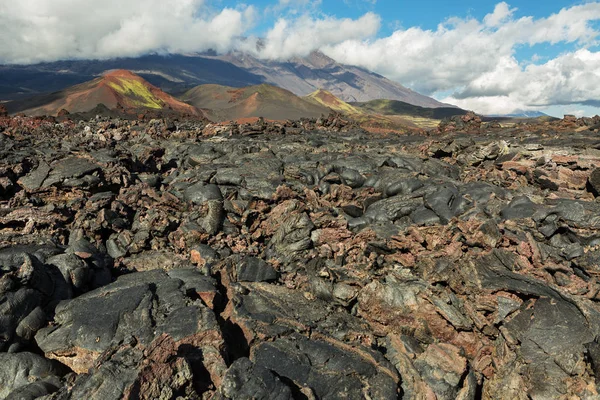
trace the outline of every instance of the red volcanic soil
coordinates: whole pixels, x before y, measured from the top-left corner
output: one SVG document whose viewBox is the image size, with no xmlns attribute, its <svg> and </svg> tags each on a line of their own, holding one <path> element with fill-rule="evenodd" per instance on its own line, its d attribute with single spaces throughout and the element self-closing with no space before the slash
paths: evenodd
<svg viewBox="0 0 600 400">
<path fill-rule="evenodd" d="M 335 96 L 329 92 L 322 90 L 318 92 L 318 97 L 322 100 L 324 104 L 329 105 L 334 105 L 340 103 L 340 99 L 339 99 Z"/>
<path fill-rule="evenodd" d="M 114 70 L 94 80 L 77 85 L 51 95 L 52 99 L 48 103 L 41 106 L 25 110 L 25 114 L 36 115 L 56 115 L 60 110 L 64 109 L 71 113 L 84 112 L 91 110 L 99 104 L 103 104 L 110 109 L 117 109 L 122 112 L 138 112 L 145 109 L 174 112 L 179 114 L 194 115 L 201 115 L 200 111 L 192 106 L 174 98 L 160 89 L 152 85 L 141 77 L 127 70 Z"/>
<path fill-rule="evenodd" d="M 261 116 L 273 120 L 279 120 L 298 119 L 304 117 L 318 117 L 330 111 L 325 107 L 305 100 L 286 90 L 272 85 L 264 84 L 241 88 L 235 88 L 211 84 L 201 85 L 186 92 L 181 98 L 202 110 L 209 110 L 209 117 L 214 121 L 229 121 L 233 119 Z"/>
</svg>

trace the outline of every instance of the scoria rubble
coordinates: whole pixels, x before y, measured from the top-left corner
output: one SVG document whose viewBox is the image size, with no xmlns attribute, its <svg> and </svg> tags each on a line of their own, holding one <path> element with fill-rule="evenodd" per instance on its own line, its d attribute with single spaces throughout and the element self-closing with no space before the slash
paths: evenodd
<svg viewBox="0 0 600 400">
<path fill-rule="evenodd" d="M 182 399 L 598 399 L 597 377 L 600 372 L 600 205 L 600 137 L 597 119 L 565 119 L 557 122 L 506 127 L 472 118 L 444 122 L 437 131 L 404 135 L 367 133 L 339 116 L 284 123 L 212 124 L 192 120 L 95 118 L 43 118 L 0 116 L 0 399 Z"/>
</svg>

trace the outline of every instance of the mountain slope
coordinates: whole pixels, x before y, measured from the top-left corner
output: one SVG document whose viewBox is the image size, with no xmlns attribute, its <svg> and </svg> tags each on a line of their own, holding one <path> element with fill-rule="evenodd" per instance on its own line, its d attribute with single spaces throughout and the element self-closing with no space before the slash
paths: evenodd
<svg viewBox="0 0 600 400">
<path fill-rule="evenodd" d="M 428 118 L 440 120 L 455 115 L 467 114 L 467 111 L 456 107 L 442 107 L 434 108 L 418 106 L 404 102 L 395 100 L 379 99 L 366 102 L 357 102 L 351 103 L 351 105 L 362 110 L 385 115 L 403 115 Z"/>
<path fill-rule="evenodd" d="M 356 101 L 366 101 L 383 98 L 403 101 L 412 104 L 427 107 L 453 107 L 450 105 L 442 103 L 430 97 L 424 96 L 382 76 L 358 67 L 340 64 L 321 52 L 315 51 L 305 57 L 297 57 L 285 62 L 259 59 L 245 53 L 233 52 L 212 58 L 226 61 L 255 75 L 264 77 L 265 82 L 287 89 L 300 96 L 304 96 L 318 89 L 327 90 L 337 97 L 347 102 Z"/>
<path fill-rule="evenodd" d="M 30 65 L 0 65 L 0 100 L 13 100 L 37 94 L 55 92 L 77 84 L 89 81 L 102 75 L 107 71 L 118 69 L 125 69 L 135 73 L 161 89 L 170 92 L 184 91 L 196 85 L 212 83 L 238 87 L 258 84 L 262 83 L 264 79 L 239 68 L 228 62 L 197 56 L 173 55 L 164 56 L 154 55 L 148 55 L 135 58 L 122 58 L 110 60 L 70 60 Z"/>
<path fill-rule="evenodd" d="M 328 108 L 334 111 L 350 115 L 355 114 L 363 114 L 360 110 L 345 102 L 340 99 L 334 95 L 332 93 L 322 89 L 319 89 L 303 97 L 308 101 Z"/>
<path fill-rule="evenodd" d="M 325 106 L 332 110 L 346 115 L 358 122 L 361 127 L 367 130 L 375 132 L 382 131 L 389 131 L 404 132 L 421 128 L 430 128 L 438 125 L 439 120 L 421 117 L 413 113 L 405 113 L 401 115 L 392 112 L 388 113 L 382 112 L 378 112 L 372 109 L 357 107 L 338 98 L 331 93 L 325 90 L 320 89 L 304 97 L 306 100 Z M 415 109 L 425 109 L 415 106 L 409 106 Z M 380 102 L 389 102 L 386 99 Z"/>
<path fill-rule="evenodd" d="M 497 114 L 487 115 L 487 117 L 510 118 L 529 118 L 548 117 L 548 115 L 542 112 L 538 111 L 515 110 L 511 113 L 507 114 Z"/>
<path fill-rule="evenodd" d="M 174 98 L 130 71 L 122 70 L 115 70 L 89 82 L 82 83 L 52 94 L 39 96 L 28 99 L 8 103 L 7 107 L 10 112 L 23 112 L 29 115 L 56 115 L 62 108 L 72 113 L 86 112 L 94 108 L 99 104 L 103 104 L 109 109 L 119 109 L 126 112 L 131 111 L 148 109 L 156 111 L 166 111 L 178 113 L 195 115 L 199 113 L 194 107 Z"/>
<path fill-rule="evenodd" d="M 181 99 L 194 106 L 204 110 L 209 119 L 216 120 L 222 120 L 252 117 L 262 117 L 275 120 L 296 119 L 304 117 L 317 117 L 329 113 L 329 109 L 321 105 L 309 102 L 284 89 L 265 84 L 239 88 L 208 84 L 210 85 L 201 85 L 190 90 L 181 96 Z"/>
<path fill-rule="evenodd" d="M 410 90 L 395 82 L 361 68 L 341 64 L 319 52 L 314 52 L 306 57 L 282 61 L 261 60 L 244 53 L 235 52 L 224 55 L 210 53 L 190 55 L 148 56 L 110 60 L 74 60 L 23 66 L 16 65 L 4 66 L 0 65 L 0 100 L 12 100 L 43 93 L 49 93 L 96 78 L 106 70 L 125 69 L 133 71 L 160 88 L 174 94 L 180 94 L 197 85 L 211 83 L 235 87 L 241 87 L 267 83 L 286 89 L 299 96 L 303 96 L 321 88 L 327 90 L 344 101 L 366 101 L 382 98 L 399 100 L 412 104 L 428 107 L 440 107 L 449 106 Z"/>
</svg>

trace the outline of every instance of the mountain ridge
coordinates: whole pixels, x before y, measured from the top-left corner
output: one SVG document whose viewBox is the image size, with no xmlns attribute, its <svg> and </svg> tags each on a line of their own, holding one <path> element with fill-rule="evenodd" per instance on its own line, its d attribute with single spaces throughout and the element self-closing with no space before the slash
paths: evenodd
<svg viewBox="0 0 600 400">
<path fill-rule="evenodd" d="M 260 117 L 275 120 L 298 119 L 304 117 L 318 117 L 329 112 L 329 108 L 309 102 L 304 99 L 285 89 L 264 83 L 262 84 L 239 88 L 210 84 L 197 86 L 184 93 L 180 98 L 193 106 L 202 110 L 208 118 L 215 121 L 219 120 L 236 119 L 252 117 Z"/>
<path fill-rule="evenodd" d="M 341 112 L 348 114 L 360 114 L 360 111 L 346 102 L 342 100 L 328 91 L 323 89 L 317 89 L 317 90 L 303 97 L 305 99 L 316 104 L 322 105 L 334 111 Z"/>
<path fill-rule="evenodd" d="M 57 115 L 62 109 L 72 113 L 88 112 L 100 104 L 111 110 L 118 109 L 124 112 L 133 112 L 139 110 L 166 111 L 181 114 L 199 115 L 200 113 L 196 108 L 173 97 L 148 82 L 138 75 L 127 70 L 117 69 L 108 72 L 101 76 L 90 81 L 81 83 L 47 95 L 38 96 L 28 99 L 7 103 L 7 108 L 11 113 L 22 112 L 31 115 Z"/>
<path fill-rule="evenodd" d="M 455 107 L 441 107 L 435 108 L 418 106 L 397 100 L 383 99 L 377 99 L 366 102 L 353 102 L 349 104 L 359 109 L 385 115 L 404 115 L 402 114 L 424 117 L 434 119 L 442 119 L 450 117 L 454 115 L 464 114 L 468 111 Z"/>
<path fill-rule="evenodd" d="M 325 89 L 344 101 L 365 101 L 383 98 L 405 101 L 411 104 L 428 107 L 454 107 L 420 94 L 380 75 L 359 67 L 341 64 L 319 51 L 314 51 L 305 57 L 295 57 L 283 62 L 259 59 L 247 53 L 239 52 L 231 52 L 223 55 L 207 56 L 212 59 L 226 61 L 257 76 L 263 76 L 266 82 L 285 88 L 300 96 L 305 96 L 318 89 Z"/>
<path fill-rule="evenodd" d="M 518 109 L 510 113 L 506 114 L 496 114 L 486 115 L 486 117 L 495 118 L 532 118 L 545 117 L 549 117 L 549 115 L 539 111 L 530 111 Z"/>
<path fill-rule="evenodd" d="M 98 77 L 107 70 L 124 69 L 136 72 L 150 83 L 174 95 L 180 94 L 198 85 L 211 83 L 235 87 L 242 87 L 267 83 L 286 89 L 299 96 L 304 96 L 318 89 L 325 89 L 344 101 L 362 101 L 383 98 L 399 100 L 427 107 L 454 107 L 413 91 L 380 75 L 361 68 L 338 63 L 321 52 L 314 52 L 306 57 L 298 57 L 285 61 L 262 60 L 245 53 L 234 52 L 222 55 L 207 53 L 188 55 L 148 55 L 139 57 L 107 60 L 76 60 L 30 65 L 0 65 L 0 100 L 12 100 L 26 98 L 36 94 L 49 94 Z"/>
</svg>

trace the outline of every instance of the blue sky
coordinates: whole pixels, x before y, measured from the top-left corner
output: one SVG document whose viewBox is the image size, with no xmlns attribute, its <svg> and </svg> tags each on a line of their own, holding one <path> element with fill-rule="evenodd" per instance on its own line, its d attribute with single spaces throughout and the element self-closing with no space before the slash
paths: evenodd
<svg viewBox="0 0 600 400">
<path fill-rule="evenodd" d="M 339 0 L 319 2 L 315 12 L 327 15 L 335 15 L 341 18 L 358 18 L 366 12 L 373 12 L 382 17 L 382 25 L 376 37 L 383 37 L 391 35 L 397 29 L 402 28 L 419 27 L 429 30 L 435 30 L 439 24 L 444 22 L 453 17 L 464 19 L 473 18 L 481 21 L 501 1 L 493 0 L 466 0 L 460 1 L 428 0 L 415 1 L 409 0 Z M 522 0 L 507 1 L 511 7 L 516 9 L 514 15 L 517 18 L 525 17 L 544 18 L 564 8 L 591 2 L 589 1 L 575 1 L 553 0 L 540 1 Z M 535 46 L 523 45 L 514 50 L 518 59 L 529 60 L 535 54 L 546 58 L 555 57 L 573 46 L 566 43 L 546 44 Z M 273 20 L 286 14 L 282 12 L 263 15 L 261 23 L 256 26 L 255 31 L 258 35 L 262 34 L 273 24 Z M 262 1 L 256 2 L 266 8 L 270 6 L 271 1 Z"/>
<path fill-rule="evenodd" d="M 435 29 L 441 23 L 452 17 L 482 19 L 491 12 L 500 1 L 494 0 L 464 0 L 460 1 L 428 0 L 415 1 L 411 0 L 378 0 L 290 1 L 284 2 L 287 6 L 276 7 L 278 3 L 271 0 L 258 0 L 247 3 L 253 5 L 262 10 L 272 10 L 272 12 L 261 13 L 251 32 L 259 36 L 267 32 L 277 18 L 286 18 L 303 12 L 309 12 L 316 16 L 335 16 L 339 18 L 349 18 L 356 19 L 368 12 L 374 12 L 382 18 L 381 29 L 377 32 L 377 37 L 389 36 L 394 30 L 401 28 L 420 27 L 424 29 Z M 570 1 L 552 0 L 540 1 L 514 0 L 507 2 L 512 8 L 516 8 L 515 17 L 524 17 L 543 18 L 559 11 L 563 8 L 587 3 L 591 1 Z M 562 43 L 554 46 L 544 46 L 539 48 L 540 52 L 545 52 L 556 55 L 568 47 Z M 221 6 L 234 8 L 240 5 L 239 1 L 223 0 L 216 3 Z M 530 57 L 533 53 L 529 46 L 523 46 L 520 52 L 523 56 Z"/>
<path fill-rule="evenodd" d="M 511 0 L 501 1 L 479 0 L 450 1 L 434 0 L 249 0 L 242 2 L 226 0 L 74 0 L 0 0 L 0 63 L 30 63 L 77 58 L 107 58 L 155 53 L 189 53 L 212 49 L 222 53 L 234 50 L 246 51 L 259 58 L 284 60 L 319 50 L 339 62 L 367 68 L 424 94 L 482 113 L 508 113 L 518 109 L 543 111 L 559 116 L 564 113 L 583 115 L 600 114 L 600 1 L 537 1 Z M 260 39 L 265 45 L 257 49 L 255 42 Z"/>
<path fill-rule="evenodd" d="M 294 8 L 296 4 L 300 4 L 303 10 L 312 9 L 319 13 L 336 16 L 342 18 L 357 18 L 367 12 L 374 12 L 381 16 L 385 21 L 380 32 L 380 36 L 392 34 L 392 28 L 400 26 L 406 27 L 419 26 L 426 29 L 435 29 L 439 23 L 450 17 L 466 18 L 470 17 L 481 19 L 487 14 L 491 12 L 499 1 L 493 0 L 463 0 L 459 1 L 439 0 L 342 0 L 326 0 L 319 2 L 288 2 L 289 8 Z M 512 7 L 517 8 L 516 17 L 523 16 L 544 17 L 556 12 L 562 8 L 584 3 L 584 1 L 563 1 L 555 0 L 535 1 L 514 0 L 507 3 Z M 267 0 L 259 0 L 248 3 L 261 8 L 273 7 L 274 2 Z M 235 7 L 241 2 L 231 1 L 222 1 L 223 6 Z M 270 17 L 278 17 L 285 16 L 285 8 L 279 13 L 273 13 Z M 267 29 L 270 25 L 267 17 L 265 23 L 262 27 Z"/>
<path fill-rule="evenodd" d="M 363 39 L 370 43 L 380 40 L 384 41 L 396 32 L 419 28 L 421 32 L 440 33 L 439 25 L 443 25 L 451 31 L 456 22 L 475 21 L 482 23 L 486 17 L 494 12 L 499 4 L 505 4 L 510 16 L 505 19 L 504 23 L 529 20 L 533 22 L 546 20 L 562 11 L 573 10 L 579 6 L 592 6 L 597 10 L 599 3 L 591 1 L 565 1 L 551 0 L 541 2 L 516 0 L 504 2 L 483 0 L 446 1 L 436 0 L 407 1 L 403 0 L 347 0 L 333 1 L 281 0 L 277 2 L 262 0 L 251 3 L 260 11 L 249 33 L 261 37 L 266 36 L 280 18 L 289 21 L 308 15 L 315 20 L 328 18 L 357 20 L 369 12 L 379 17 L 379 26 L 374 34 Z M 568 112 L 584 115 L 600 113 L 599 108 L 576 102 L 581 96 L 566 96 L 562 99 L 547 99 L 548 95 L 541 95 L 536 99 L 523 98 L 511 101 L 504 96 L 496 101 L 494 97 L 473 99 L 469 97 L 452 95 L 465 90 L 470 82 L 457 82 L 452 85 L 452 78 L 447 78 L 450 85 L 426 86 L 412 77 L 410 73 L 397 73 L 385 62 L 378 63 L 361 62 L 358 57 L 333 57 L 343 62 L 364 66 L 428 95 L 486 113 L 509 112 L 513 109 L 540 110 L 558 116 Z M 544 66 L 560 58 L 583 49 L 596 53 L 598 49 L 597 37 L 569 37 L 565 34 L 565 38 L 557 37 L 547 41 L 539 40 L 529 43 L 524 39 L 511 43 L 508 50 L 504 50 L 503 56 L 512 58 L 518 68 L 524 70 L 530 65 Z M 600 22 L 593 17 L 585 23 L 592 31 L 600 28 Z M 237 7 L 240 3 L 223 1 L 222 6 Z M 340 51 L 329 49 L 326 53 L 333 56 L 340 56 Z M 569 18 L 576 19 L 574 11 L 571 16 L 564 15 L 565 24 L 569 26 Z M 555 79 L 560 80 L 559 76 L 567 71 L 553 71 Z M 492 30 L 501 31 L 504 25 L 500 24 Z M 464 55 L 464 57 L 478 57 L 477 53 Z M 427 80 L 429 74 L 425 72 L 422 80 Z M 577 86 L 582 82 L 574 82 L 570 85 Z M 554 29 L 554 27 L 542 27 L 539 29 Z M 404 62 L 399 53 L 398 62 Z M 483 67 L 482 73 L 490 72 Z M 456 70 L 465 69 L 464 64 Z M 481 39 L 474 35 L 474 40 Z M 511 79 L 508 74 L 505 79 Z"/>
</svg>

